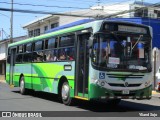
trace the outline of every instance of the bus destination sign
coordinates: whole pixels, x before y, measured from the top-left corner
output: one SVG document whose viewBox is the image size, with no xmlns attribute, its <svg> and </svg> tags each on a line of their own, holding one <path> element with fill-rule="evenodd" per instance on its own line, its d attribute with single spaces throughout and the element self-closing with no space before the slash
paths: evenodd
<svg viewBox="0 0 160 120">
<path fill-rule="evenodd" d="M 143 34 L 147 34 L 147 30 L 145 28 L 139 27 L 126 26 L 122 25 L 118 25 L 118 31 L 127 32 L 139 33 Z"/>
</svg>

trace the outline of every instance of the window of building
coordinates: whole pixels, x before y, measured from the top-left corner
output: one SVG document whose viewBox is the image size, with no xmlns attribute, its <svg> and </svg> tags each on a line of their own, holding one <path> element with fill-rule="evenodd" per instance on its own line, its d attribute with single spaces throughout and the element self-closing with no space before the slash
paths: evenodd
<svg viewBox="0 0 160 120">
<path fill-rule="evenodd" d="M 135 11 L 134 16 L 135 17 L 148 17 L 148 9 L 141 9 L 137 7 L 134 9 L 139 9 Z"/>
<path fill-rule="evenodd" d="M 40 34 L 40 28 L 36 29 L 34 31 L 34 36 L 39 36 Z"/>
<path fill-rule="evenodd" d="M 51 24 L 51 29 L 59 26 L 59 24 L 58 23 L 55 23 Z"/>
<path fill-rule="evenodd" d="M 47 31 L 48 30 L 48 26 L 44 26 L 44 31 Z"/>
<path fill-rule="evenodd" d="M 63 47 L 70 46 L 74 46 L 75 36 L 73 35 L 66 35 L 68 36 L 64 36 L 60 37 L 60 45 L 58 46 Z"/>
<path fill-rule="evenodd" d="M 33 31 L 32 29 L 30 32 L 29 30 L 29 35 L 27 36 L 32 37 L 34 36 Z"/>
</svg>

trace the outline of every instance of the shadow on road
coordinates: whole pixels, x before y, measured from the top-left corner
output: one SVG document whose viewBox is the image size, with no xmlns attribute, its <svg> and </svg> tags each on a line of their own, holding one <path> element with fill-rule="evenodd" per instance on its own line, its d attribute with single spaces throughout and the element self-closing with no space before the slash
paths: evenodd
<svg viewBox="0 0 160 120">
<path fill-rule="evenodd" d="M 160 111 L 160 106 L 156 106 L 142 103 L 135 103 L 133 99 L 133 102 L 122 100 L 118 106 L 111 106 L 106 103 L 99 102 L 95 101 L 86 101 L 74 99 L 75 104 L 72 106 L 75 107 L 86 110 L 96 112 L 131 112 L 138 111 L 136 112 L 141 111 Z M 30 91 L 27 95 L 34 97 L 36 97 L 41 99 L 50 100 L 48 101 L 58 102 L 59 104 L 60 100 L 58 99 L 58 95 L 53 94 L 49 93 L 40 92 Z M 20 94 L 19 91 L 12 91 L 12 92 Z M 142 99 L 141 101 L 143 101 Z"/>
</svg>

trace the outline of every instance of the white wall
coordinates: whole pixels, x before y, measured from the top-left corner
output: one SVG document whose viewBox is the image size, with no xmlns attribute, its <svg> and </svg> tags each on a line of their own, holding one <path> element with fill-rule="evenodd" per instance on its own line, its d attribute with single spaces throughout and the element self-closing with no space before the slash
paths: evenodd
<svg viewBox="0 0 160 120">
<path fill-rule="evenodd" d="M 6 43 L 2 43 L 1 45 L 0 43 L 0 60 L 4 59 L 5 57 L 6 59 L 6 52 L 7 50 Z"/>
</svg>

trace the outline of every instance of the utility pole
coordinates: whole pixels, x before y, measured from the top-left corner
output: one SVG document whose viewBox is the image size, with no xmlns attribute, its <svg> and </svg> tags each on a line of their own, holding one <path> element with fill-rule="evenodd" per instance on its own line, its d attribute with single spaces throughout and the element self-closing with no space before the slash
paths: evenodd
<svg viewBox="0 0 160 120">
<path fill-rule="evenodd" d="M 14 42 L 13 41 L 13 0 L 11 0 L 11 12 L 10 25 L 10 43 Z"/>
</svg>

